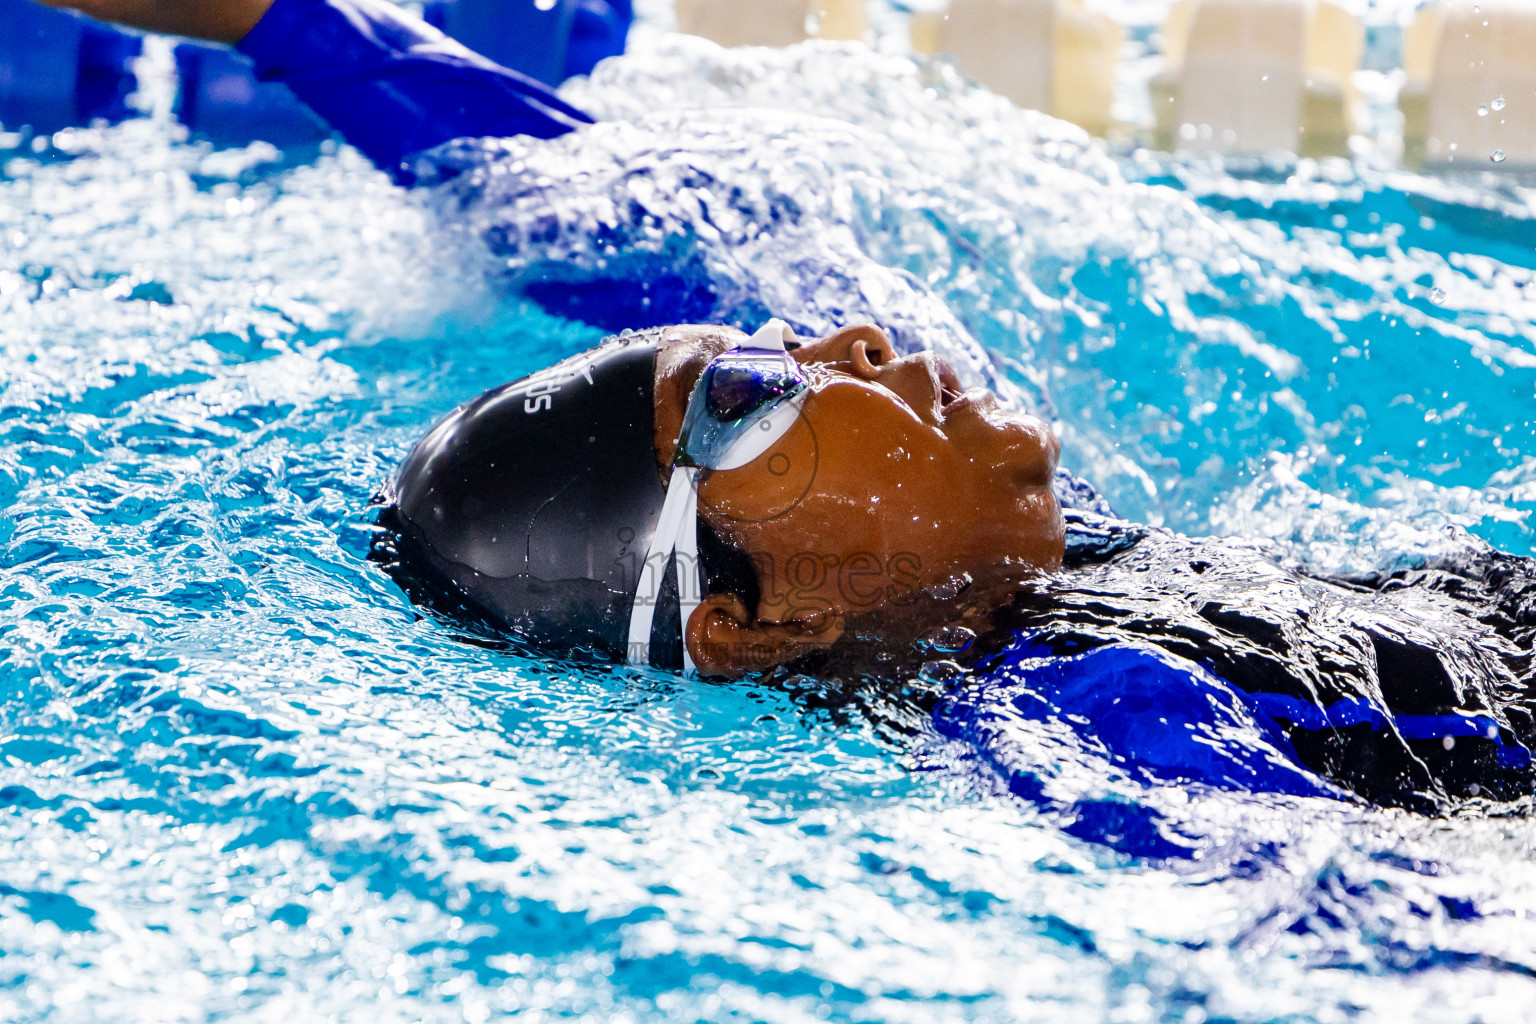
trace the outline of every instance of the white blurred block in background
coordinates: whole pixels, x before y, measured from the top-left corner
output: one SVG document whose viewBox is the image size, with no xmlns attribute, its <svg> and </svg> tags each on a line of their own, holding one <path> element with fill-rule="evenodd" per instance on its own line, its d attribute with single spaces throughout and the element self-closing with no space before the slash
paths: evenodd
<svg viewBox="0 0 1536 1024">
<path fill-rule="evenodd" d="M 868 29 L 868 19 L 864 0 L 677 0 L 676 12 L 678 31 L 707 38 L 724 46 L 788 46 L 814 36 L 834 40 L 863 39 Z"/>
<path fill-rule="evenodd" d="M 1462 164 L 1474 169 L 1536 167 L 1536 3 L 1507 0 L 1481 0 L 1477 3 L 1455 1 L 1434 4 L 1420 11 L 1404 39 L 1404 69 L 1408 79 L 1398 99 L 1404 116 L 1404 161 L 1412 166 Z"/>
<path fill-rule="evenodd" d="M 1094 134 L 1105 135 L 1111 123 L 1115 67 L 1122 38 L 1121 28 L 1112 18 L 1085 7 L 1080 0 L 952 0 L 947 11 L 913 14 L 912 45 L 917 51 L 950 55 L 963 73 L 1022 107 L 1038 109 L 1078 124 Z"/>
<path fill-rule="evenodd" d="M 1158 148 L 1230 153 L 1293 152 L 1314 156 L 1346 154 L 1352 129 L 1350 77 L 1359 65 L 1364 39 L 1364 29 L 1352 15 L 1330 3 L 1307 0 L 1182 0 L 1173 7 L 1164 28 L 1165 70 L 1149 83 L 1156 120 L 1155 144 Z"/>
</svg>

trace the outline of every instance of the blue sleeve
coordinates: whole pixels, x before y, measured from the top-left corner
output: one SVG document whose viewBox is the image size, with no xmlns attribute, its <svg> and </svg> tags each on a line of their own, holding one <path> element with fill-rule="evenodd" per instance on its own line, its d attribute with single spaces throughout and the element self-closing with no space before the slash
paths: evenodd
<svg viewBox="0 0 1536 1024">
<path fill-rule="evenodd" d="M 632 0 L 577 0 L 568 41 L 564 72 L 567 77 L 590 74 L 596 64 L 604 58 L 625 52 L 627 34 L 633 19 Z"/>
<path fill-rule="evenodd" d="M 556 96 L 548 87 L 484 58 L 383 0 L 277 0 L 236 49 L 253 60 L 259 80 L 282 82 L 354 146 L 403 184 L 413 181 L 407 159 L 453 138 L 525 135 L 552 139 L 593 120 Z"/>
</svg>

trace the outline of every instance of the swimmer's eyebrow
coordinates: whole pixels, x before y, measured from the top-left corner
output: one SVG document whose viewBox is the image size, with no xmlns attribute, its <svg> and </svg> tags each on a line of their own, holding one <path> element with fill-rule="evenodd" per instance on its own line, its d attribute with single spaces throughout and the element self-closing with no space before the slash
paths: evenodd
<svg viewBox="0 0 1536 1024">
<path fill-rule="evenodd" d="M 685 408 L 696 384 L 703 371 L 712 360 L 730 346 L 731 340 L 724 337 L 710 337 L 703 340 L 685 360 L 673 367 L 669 375 L 681 408 Z M 667 344 L 687 344 L 687 339 L 680 339 Z"/>
<path fill-rule="evenodd" d="M 678 366 L 675 379 L 680 394 L 685 397 L 690 395 L 704 369 L 717 353 L 701 347 Z"/>
</svg>

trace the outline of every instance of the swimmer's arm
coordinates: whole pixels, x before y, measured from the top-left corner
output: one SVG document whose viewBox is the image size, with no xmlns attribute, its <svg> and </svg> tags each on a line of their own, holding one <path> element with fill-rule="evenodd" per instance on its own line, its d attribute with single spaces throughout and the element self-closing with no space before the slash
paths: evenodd
<svg viewBox="0 0 1536 1024">
<path fill-rule="evenodd" d="M 411 158 L 455 138 L 527 135 L 548 140 L 591 122 L 592 118 L 564 101 L 543 84 L 491 62 L 385 0 L 46 0 L 50 5 L 70 7 L 133 27 L 229 42 L 253 62 L 259 80 L 283 83 L 348 141 L 403 184 L 412 182 Z"/>
<path fill-rule="evenodd" d="M 46 6 L 73 9 L 98 20 L 111 22 L 146 31 L 172 34 L 234 45 L 245 37 L 267 12 L 274 0 L 221 0 L 213 4 L 206 0 L 37 0 Z"/>
</svg>

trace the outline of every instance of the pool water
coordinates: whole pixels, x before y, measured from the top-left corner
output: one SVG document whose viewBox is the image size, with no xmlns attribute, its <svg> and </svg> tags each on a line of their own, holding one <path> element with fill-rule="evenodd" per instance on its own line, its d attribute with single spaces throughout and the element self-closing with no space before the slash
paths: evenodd
<svg viewBox="0 0 1536 1024">
<path fill-rule="evenodd" d="M 1365 164 L 1189 161 L 1100 150 L 1071 127 L 1010 107 L 939 68 L 831 45 L 733 54 L 674 40 L 568 89 L 606 122 L 567 140 L 466 145 L 441 158 L 458 176 L 433 189 L 401 192 L 347 149 L 288 159 L 266 147 L 213 152 L 154 117 L 9 153 L 0 178 L 0 837 L 0 1019 L 47 1021 L 450 1021 L 565 1017 L 607 1021 L 1524 1021 L 1536 996 L 1536 834 L 1521 813 L 1468 812 L 1443 821 L 1315 797 L 1146 786 L 1131 791 L 1187 839 L 1190 855 L 1165 862 L 1075 838 L 1072 820 L 1012 798 L 982 761 L 920 720 L 889 729 L 821 694 L 538 661 L 469 645 L 415 610 L 366 556 L 368 500 L 418 435 L 458 401 L 598 341 L 603 327 L 559 316 L 597 293 L 640 325 L 683 317 L 752 324 L 771 311 L 808 330 L 869 316 L 1058 423 L 1067 465 L 1098 485 L 1123 514 L 1191 533 L 1250 536 L 1280 560 L 1327 572 L 1387 569 L 1488 544 L 1529 555 L 1536 495 L 1536 194 L 1510 179 L 1421 177 Z M 1041 750 L 1083 793 L 1127 787 L 1066 731 Z"/>
</svg>

